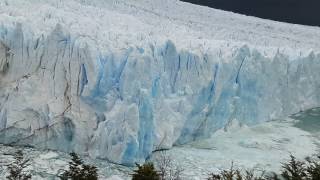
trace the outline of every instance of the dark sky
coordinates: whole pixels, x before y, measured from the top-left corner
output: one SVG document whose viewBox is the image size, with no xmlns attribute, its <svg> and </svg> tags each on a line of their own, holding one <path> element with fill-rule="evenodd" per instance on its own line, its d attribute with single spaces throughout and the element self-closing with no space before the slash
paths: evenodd
<svg viewBox="0 0 320 180">
<path fill-rule="evenodd" d="M 291 23 L 309 25 L 320 26 L 320 0 L 182 0 L 184 1 L 216 8 L 239 13 L 278 21 L 282 21 Z"/>
</svg>

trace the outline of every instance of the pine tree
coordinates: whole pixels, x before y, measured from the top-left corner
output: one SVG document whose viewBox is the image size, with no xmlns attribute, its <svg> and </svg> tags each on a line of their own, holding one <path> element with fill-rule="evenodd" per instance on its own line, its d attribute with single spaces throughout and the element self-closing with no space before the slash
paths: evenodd
<svg viewBox="0 0 320 180">
<path fill-rule="evenodd" d="M 18 150 L 14 155 L 14 157 L 15 161 L 9 165 L 8 164 L 8 169 L 10 174 L 7 177 L 7 179 L 12 180 L 28 180 L 32 178 L 31 174 L 27 173 L 24 169 L 30 165 L 29 163 L 30 159 L 25 159 L 22 151 L 20 150 Z"/>
<path fill-rule="evenodd" d="M 64 172 L 63 174 L 59 176 L 61 180 L 69 180 L 67 179 L 76 180 L 97 180 L 98 178 L 98 176 L 97 171 L 98 171 L 97 167 L 90 165 L 84 164 L 83 161 L 76 153 L 72 152 L 71 154 L 70 152 L 71 160 L 69 163 L 69 170 L 65 171 Z"/>
<path fill-rule="evenodd" d="M 82 168 L 81 174 L 84 180 L 96 180 L 98 175 L 97 176 L 97 171 L 98 171 L 96 167 L 95 166 L 87 165 L 83 165 Z"/>
<path fill-rule="evenodd" d="M 291 158 L 289 162 L 283 164 L 283 170 L 281 174 L 284 179 L 287 180 L 303 180 L 307 178 L 306 169 L 306 164 L 303 162 L 296 160 L 296 158 L 292 155 L 290 155 L 290 159 Z"/>
<path fill-rule="evenodd" d="M 308 176 L 309 179 L 314 180 L 319 180 L 320 178 L 320 158 L 318 155 L 317 160 L 309 158 L 310 157 L 306 158 L 306 159 L 308 163 L 307 169 L 306 169 Z"/>
<path fill-rule="evenodd" d="M 159 174 L 154 167 L 155 166 L 151 163 L 145 163 L 145 164 L 141 166 L 142 165 L 136 164 L 138 168 L 137 170 L 134 170 L 134 174 L 132 176 L 132 180 L 160 180 L 160 176 Z"/>
</svg>

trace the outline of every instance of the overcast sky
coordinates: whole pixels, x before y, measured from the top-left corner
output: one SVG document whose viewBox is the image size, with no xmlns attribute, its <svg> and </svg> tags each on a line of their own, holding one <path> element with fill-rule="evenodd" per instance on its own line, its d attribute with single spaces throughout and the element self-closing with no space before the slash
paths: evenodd
<svg viewBox="0 0 320 180">
<path fill-rule="evenodd" d="M 320 0 L 182 0 L 184 1 L 216 8 L 235 12 L 259 17 L 267 19 L 271 19 L 279 21 L 283 21 L 298 24 L 320 26 Z"/>
</svg>

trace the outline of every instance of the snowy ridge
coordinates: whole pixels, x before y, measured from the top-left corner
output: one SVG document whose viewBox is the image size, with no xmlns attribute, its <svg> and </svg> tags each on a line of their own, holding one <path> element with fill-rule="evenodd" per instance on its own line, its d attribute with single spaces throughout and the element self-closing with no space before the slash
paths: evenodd
<svg viewBox="0 0 320 180">
<path fill-rule="evenodd" d="M 182 144 L 208 137 L 214 132 L 234 120 L 250 125 L 291 114 L 295 112 L 320 105 L 319 82 L 320 77 L 319 28 L 309 27 L 273 22 L 195 6 L 177 1 L 82 1 L 16 0 L 8 1 L 0 0 L 0 142 L 8 144 L 28 145 L 43 149 L 54 149 L 64 151 L 75 151 L 114 162 L 129 165 L 147 159 L 154 150 L 171 147 L 175 144 Z M 182 9 L 186 12 L 187 16 L 181 16 Z M 238 22 L 236 29 L 231 22 Z M 256 27 L 251 31 L 243 30 L 252 27 Z"/>
<path fill-rule="evenodd" d="M 168 39 L 172 40 L 180 50 L 184 48 L 197 51 L 201 50 L 205 52 L 211 49 L 219 48 L 225 53 L 244 44 L 260 47 L 267 50 L 263 53 L 270 54 L 272 57 L 279 47 L 281 51 L 290 51 L 286 54 L 301 54 L 296 50 L 303 50 L 302 53 L 312 50 L 319 51 L 319 42 L 320 32 L 318 27 L 308 27 L 264 20 L 198 6 L 173 0 L 166 0 L 150 1 L 146 0 L 140 1 L 109 0 L 105 1 L 97 0 L 90 1 L 82 0 L 72 0 L 68 1 L 52 0 L 26 0 L 28 1 L 15 0 L 9 1 L 1 0 L 1 24 L 11 25 L 19 22 L 24 24 L 24 28 L 29 28 L 31 32 L 39 36 L 43 34 L 50 34 L 58 23 L 67 28 L 70 33 L 76 36 L 86 39 L 86 43 L 91 43 L 102 49 L 113 47 L 122 48 L 130 44 L 139 45 L 143 45 L 146 40 L 153 42 L 163 43 Z"/>
</svg>

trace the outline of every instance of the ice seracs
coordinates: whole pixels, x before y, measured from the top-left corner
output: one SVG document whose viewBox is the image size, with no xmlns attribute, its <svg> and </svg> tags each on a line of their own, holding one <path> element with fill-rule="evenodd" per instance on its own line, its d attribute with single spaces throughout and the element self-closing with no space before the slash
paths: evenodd
<svg viewBox="0 0 320 180">
<path fill-rule="evenodd" d="M 319 28 L 294 25 L 263 20 L 192 5 L 176 1 L 82 1 L 11 0 L 13 1 L 0 1 L 0 81 L 0 142 L 5 144 L 28 145 L 43 149 L 54 149 L 64 151 L 74 151 L 113 162 L 127 165 L 146 160 L 154 150 L 166 148 L 208 137 L 214 132 L 234 120 L 244 124 L 251 125 L 320 105 L 320 80 Z M 181 14 L 182 9 L 186 9 L 186 14 Z"/>
</svg>

